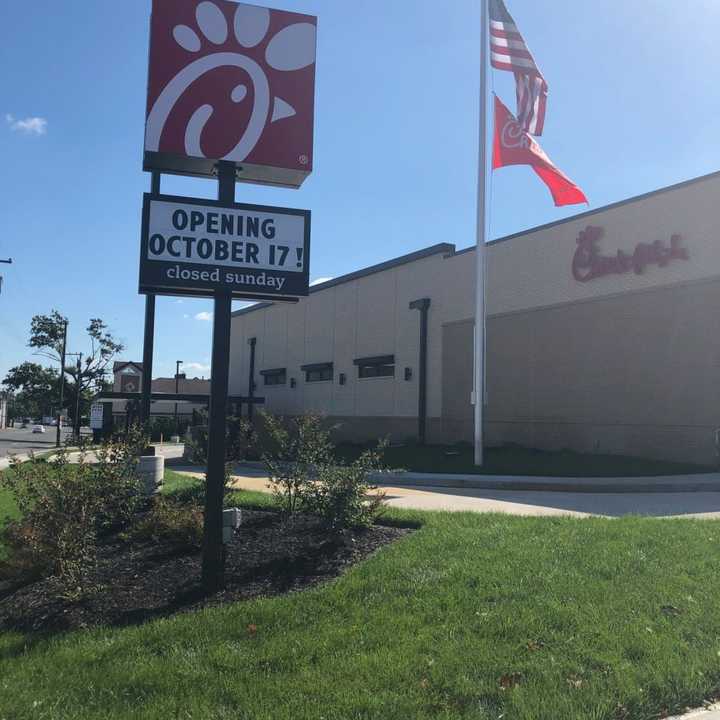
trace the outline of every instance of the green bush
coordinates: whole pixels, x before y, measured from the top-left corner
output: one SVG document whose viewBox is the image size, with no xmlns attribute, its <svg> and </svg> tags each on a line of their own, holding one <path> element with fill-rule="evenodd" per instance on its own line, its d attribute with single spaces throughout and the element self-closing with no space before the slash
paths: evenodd
<svg viewBox="0 0 720 720">
<path fill-rule="evenodd" d="M 226 450 L 225 455 L 227 463 L 237 462 L 247 459 L 248 455 L 255 447 L 250 424 L 246 419 L 229 415 L 226 419 Z M 207 464 L 208 430 L 208 425 L 200 425 L 189 428 L 186 438 L 186 457 L 193 462 L 200 464 Z"/>
<path fill-rule="evenodd" d="M 11 491 L 21 512 L 22 520 L 4 529 L 2 542 L 17 549 L 20 537 L 26 542 L 26 550 L 17 569 L 47 573 L 58 578 L 68 595 L 79 594 L 85 587 L 85 582 L 96 558 L 97 524 L 93 521 L 98 506 L 91 485 L 85 482 L 84 474 L 79 467 L 69 466 L 64 450 L 52 463 L 26 462 L 13 464 L 2 480 L 4 486 Z"/>
<path fill-rule="evenodd" d="M 22 519 L 3 528 L 1 541 L 10 549 L 10 557 L 4 564 L 3 573 L 38 573 L 56 577 L 66 595 L 76 596 L 89 589 L 97 554 L 98 536 L 125 527 L 144 499 L 137 469 L 137 458 L 145 440 L 139 431 L 133 431 L 121 439 L 107 444 L 97 451 L 97 462 L 91 465 L 82 451 L 76 464 L 70 464 L 67 452 L 63 450 L 50 462 L 31 461 L 23 463 L 14 460 L 9 471 L 0 476 L 0 485 L 11 492 Z"/>
<path fill-rule="evenodd" d="M 311 484 L 310 493 L 305 503 L 306 509 L 320 516 L 334 533 L 342 532 L 352 527 L 370 526 L 381 510 L 384 503 L 384 494 L 368 483 L 368 474 L 382 470 L 382 456 L 386 443 L 380 443 L 377 448 L 363 452 L 358 459 L 350 463 L 335 462 L 317 467 L 317 481 Z"/>
<path fill-rule="evenodd" d="M 32 549 L 38 545 L 33 529 L 21 521 L 9 521 L 0 531 L 0 543 L 6 551 L 3 557 L 0 557 L 0 581 L 9 581 L 21 584 L 31 582 L 49 574 L 51 567 L 46 556 L 38 554 Z"/>
<path fill-rule="evenodd" d="M 188 549 L 198 549 L 202 547 L 203 533 L 203 513 L 202 508 L 196 505 L 189 505 L 172 501 L 165 498 L 159 498 L 156 502 L 152 510 L 135 523 L 125 536 L 127 540 L 156 543 L 162 542 Z"/>
<path fill-rule="evenodd" d="M 271 482 L 273 493 L 281 507 L 288 515 L 302 510 L 319 516 L 331 532 L 340 533 L 352 527 L 369 525 L 379 513 L 384 503 L 384 496 L 367 480 L 370 472 L 382 470 L 382 456 L 387 443 L 382 441 L 375 449 L 365 451 L 354 461 L 348 462 L 336 457 L 329 429 L 325 428 L 321 416 L 308 414 L 285 420 L 262 412 L 261 419 L 263 442 L 260 452 Z"/>
<path fill-rule="evenodd" d="M 162 436 L 164 441 L 168 441 L 172 436 L 177 434 L 181 437 L 185 435 L 190 425 L 190 420 L 179 418 L 177 425 L 176 425 L 174 417 L 156 417 L 151 419 L 150 424 L 150 431 L 151 441 L 155 442 L 159 442 Z"/>
</svg>

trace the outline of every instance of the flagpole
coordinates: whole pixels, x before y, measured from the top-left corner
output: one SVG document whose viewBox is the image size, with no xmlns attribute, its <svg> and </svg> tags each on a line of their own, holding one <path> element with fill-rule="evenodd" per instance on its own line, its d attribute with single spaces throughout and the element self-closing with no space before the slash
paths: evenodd
<svg viewBox="0 0 720 720">
<path fill-rule="evenodd" d="M 487 157 L 487 107 L 488 23 L 488 0 L 481 0 L 480 84 L 478 163 L 476 268 L 476 293 L 474 351 L 474 462 L 476 466 L 482 466 L 484 461 L 483 442 L 483 416 L 485 392 L 485 320 L 486 316 L 485 299 L 486 224 L 486 179 Z"/>
</svg>

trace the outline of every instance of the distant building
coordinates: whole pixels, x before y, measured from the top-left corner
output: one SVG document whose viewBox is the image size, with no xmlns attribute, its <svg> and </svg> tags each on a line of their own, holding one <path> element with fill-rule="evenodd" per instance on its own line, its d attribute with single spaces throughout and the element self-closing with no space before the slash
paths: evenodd
<svg viewBox="0 0 720 720">
<path fill-rule="evenodd" d="M 720 172 L 492 241 L 487 248 L 487 340 L 485 440 L 489 446 L 514 443 L 533 448 L 633 455 L 652 458 L 709 463 L 716 460 L 716 435 L 720 421 Z M 473 440 L 473 355 L 475 276 L 475 247 L 460 250 L 445 242 L 318 285 L 297 304 L 259 303 L 232 314 L 230 394 L 246 394 L 255 382 L 269 412 L 291 415 L 313 410 L 340 424 L 340 433 L 350 440 L 366 440 L 386 435 L 399 439 L 418 436 L 423 407 L 429 443 Z M 420 357 L 425 343 L 428 380 L 421 384 Z M 427 215 L 443 241 L 441 219 L 434 210 Z"/>
<path fill-rule="evenodd" d="M 4 394 L 0 394 L 0 429 L 4 429 L 7 427 L 8 417 L 8 403 L 7 398 Z"/>
<path fill-rule="evenodd" d="M 141 393 L 144 375 L 142 362 L 120 361 L 114 363 L 113 370 L 114 381 L 113 386 L 113 392 L 136 393 Z M 178 378 L 178 394 L 206 395 L 209 399 L 210 389 L 210 380 L 203 378 L 188 378 L 182 373 Z M 156 400 L 151 403 L 151 417 L 174 417 L 176 403 L 171 400 Z M 173 396 L 176 392 L 176 378 L 157 378 L 152 380 L 151 391 L 155 393 L 166 393 Z M 207 403 L 193 403 L 180 401 L 177 405 L 177 413 L 180 420 L 192 419 L 193 413 L 207 408 Z M 125 416 L 128 409 L 128 400 L 114 400 L 113 405 L 113 414 L 116 418 Z"/>
</svg>

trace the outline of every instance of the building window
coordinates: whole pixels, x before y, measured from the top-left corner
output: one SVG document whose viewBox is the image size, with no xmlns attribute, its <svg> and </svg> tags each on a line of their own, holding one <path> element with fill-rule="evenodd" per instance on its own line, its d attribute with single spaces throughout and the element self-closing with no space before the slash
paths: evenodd
<svg viewBox="0 0 720 720">
<path fill-rule="evenodd" d="M 395 359 L 394 355 L 389 355 L 385 356 L 377 356 L 357 359 L 353 362 L 358 368 L 358 378 L 364 378 L 389 377 L 394 377 L 395 373 Z"/>
<path fill-rule="evenodd" d="M 287 382 L 287 375 L 285 367 L 280 369 L 274 369 L 261 371 L 260 374 L 264 377 L 264 386 L 272 386 L 285 385 Z"/>
<path fill-rule="evenodd" d="M 317 364 L 305 365 L 300 368 L 305 374 L 305 380 L 307 383 L 328 381 L 333 381 L 333 363 L 319 363 Z"/>
<path fill-rule="evenodd" d="M 140 392 L 141 386 L 140 378 L 137 373 L 120 374 L 120 388 L 121 392 L 127 392 L 129 393 Z"/>
</svg>

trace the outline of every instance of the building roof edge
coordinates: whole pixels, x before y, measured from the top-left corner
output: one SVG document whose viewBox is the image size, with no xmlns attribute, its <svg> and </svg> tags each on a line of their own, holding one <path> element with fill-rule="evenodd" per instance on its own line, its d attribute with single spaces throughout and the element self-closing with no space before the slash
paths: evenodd
<svg viewBox="0 0 720 720">
<path fill-rule="evenodd" d="M 311 294 L 367 276 L 381 272 L 438 254 L 451 255 L 456 253 L 456 245 L 449 243 L 439 243 L 414 252 L 377 264 L 338 277 L 310 287 Z M 261 302 L 233 312 L 231 316 L 235 317 L 266 308 L 274 304 L 273 302 Z"/>
<path fill-rule="evenodd" d="M 677 190 L 712 179 L 720 179 L 720 171 L 716 171 L 660 188 L 561 219 L 529 228 L 498 238 L 488 241 L 486 245 L 494 245 L 536 232 L 548 229 L 614 209 L 658 195 Z M 474 251 L 474 245 L 458 250 L 453 243 L 441 243 L 356 271 L 355 271 L 311 287 L 311 294 L 370 275 L 441 253 L 447 256 L 455 256 Z M 274 302 L 261 302 L 233 312 L 231 316 L 235 317 L 272 306 Z"/>
<path fill-rule="evenodd" d="M 498 238 L 488 241 L 486 245 L 494 245 L 536 232 L 565 224 L 574 221 L 647 199 L 654 196 L 681 189 L 708 180 L 720 178 L 720 170 L 707 174 L 637 195 L 587 211 L 554 221 L 529 228 Z M 454 253 L 458 255 L 476 250 L 473 244 Z"/>
</svg>

